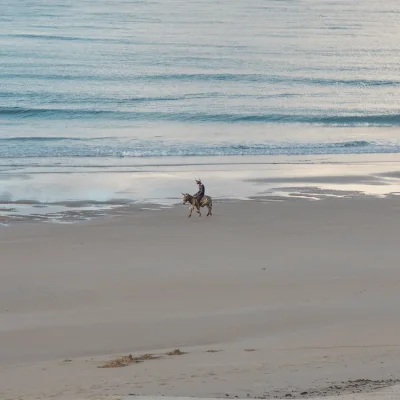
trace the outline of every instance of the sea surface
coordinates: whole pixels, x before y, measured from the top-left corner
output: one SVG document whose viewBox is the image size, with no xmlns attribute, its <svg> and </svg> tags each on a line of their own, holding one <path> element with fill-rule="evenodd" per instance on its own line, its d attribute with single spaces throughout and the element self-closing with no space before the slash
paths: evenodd
<svg viewBox="0 0 400 400">
<path fill-rule="evenodd" d="M 13 201 L 38 198 L 36 182 L 27 192 L 23 189 L 37 173 L 106 172 L 119 167 L 127 171 L 144 164 L 143 159 L 151 159 L 151 165 L 164 165 L 177 157 L 179 164 L 207 163 L 207 159 L 242 156 L 286 156 L 376 154 L 400 153 L 400 5 L 398 0 L 377 1 L 373 0 L 224 0 L 212 1 L 151 0 L 147 1 L 123 0 L 51 0 L 0 0 L 0 200 Z M 81 187 L 77 198 L 99 199 L 95 192 L 83 193 Z M 55 199 L 42 197 L 40 201 Z"/>
</svg>

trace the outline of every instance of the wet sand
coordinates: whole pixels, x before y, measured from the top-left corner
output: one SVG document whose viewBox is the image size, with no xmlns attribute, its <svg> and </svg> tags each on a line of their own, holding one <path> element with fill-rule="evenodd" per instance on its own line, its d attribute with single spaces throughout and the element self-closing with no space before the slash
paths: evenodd
<svg viewBox="0 0 400 400">
<path fill-rule="evenodd" d="M 172 206 L 181 202 L 181 191 L 198 191 L 193 178 L 200 177 L 206 184 L 206 190 L 214 199 L 233 200 L 265 196 L 271 200 L 294 198 L 316 199 L 330 197 L 378 196 L 383 198 L 400 192 L 400 154 L 363 154 L 365 155 L 273 156 L 199 157 L 144 158 L 107 160 L 111 163 L 103 166 L 82 163 L 81 167 L 71 167 L 70 161 L 55 168 L 40 166 L 24 166 L 13 171 L 0 172 L 0 224 L 5 224 L 30 221 L 67 223 L 107 217 L 121 207 L 140 208 L 157 208 L 161 206 Z"/>
<path fill-rule="evenodd" d="M 49 399 L 121 398 L 130 394 L 147 395 L 247 398 L 300 398 L 380 390 L 395 385 L 400 377 L 399 239 L 400 235 L 400 198 L 395 196 L 384 199 L 362 196 L 350 198 L 329 198 L 319 201 L 270 201 L 260 198 L 256 201 L 216 202 L 213 218 L 188 217 L 184 206 L 158 211 L 146 210 L 112 218 L 67 225 L 33 223 L 12 225 L 0 230 L 1 271 L 0 279 L 0 399 Z M 119 368 L 96 368 L 111 359 L 130 354 L 152 353 L 161 357 Z M 188 353 L 180 356 L 167 356 L 166 352 L 178 348 Z"/>
</svg>

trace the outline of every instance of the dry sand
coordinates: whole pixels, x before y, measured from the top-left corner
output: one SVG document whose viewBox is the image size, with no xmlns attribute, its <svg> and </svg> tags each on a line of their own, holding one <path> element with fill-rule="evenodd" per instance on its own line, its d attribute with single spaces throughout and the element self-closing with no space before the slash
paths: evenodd
<svg viewBox="0 0 400 400">
<path fill-rule="evenodd" d="M 351 199 L 302 200 L 277 202 L 251 201 L 216 203 L 214 217 L 186 219 L 187 211 L 183 206 L 168 210 L 135 212 L 124 217 L 65 226 L 39 223 L 20 224 L 0 229 L 0 399 L 74 399 L 121 398 L 128 395 L 152 395 L 245 398 L 264 397 L 305 397 L 382 390 L 400 395 L 395 385 L 400 377 L 400 198 L 375 199 L 358 197 Z M 119 368 L 96 368 L 109 360 L 131 354 L 135 356 L 150 352 L 161 357 Z M 176 356 L 165 354 L 177 347 L 188 353 Z"/>
</svg>

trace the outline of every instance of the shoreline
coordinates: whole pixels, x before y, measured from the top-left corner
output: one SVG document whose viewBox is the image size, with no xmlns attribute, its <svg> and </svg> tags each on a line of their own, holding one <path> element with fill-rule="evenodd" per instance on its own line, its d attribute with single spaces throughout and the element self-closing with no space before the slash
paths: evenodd
<svg viewBox="0 0 400 400">
<path fill-rule="evenodd" d="M 350 381 L 369 380 L 358 389 L 365 390 L 400 379 L 398 360 L 400 356 L 398 286 L 398 250 L 400 198 L 358 197 L 350 199 L 329 198 L 322 201 L 236 201 L 220 203 L 209 218 L 187 217 L 186 210 L 175 207 L 160 212 L 146 210 L 121 217 L 68 225 L 48 224 L 15 224 L 0 231 L 0 248 L 4 261 L 0 282 L 0 392 L 6 398 L 36 399 L 53 397 L 59 399 L 100 398 L 106 394 L 120 399 L 129 394 L 210 397 L 250 397 L 277 396 L 322 390 Z M 97 368 L 100 364 L 118 356 L 164 352 L 177 348 L 189 353 L 179 357 L 165 357 L 121 368 Z"/>
<path fill-rule="evenodd" d="M 82 205 L 71 205 L 70 202 L 51 204 L 34 203 L 22 201 L 6 203 L 0 203 L 0 222 L 0 226 L 8 226 L 16 224 L 39 223 L 66 224 L 71 224 L 102 220 L 107 220 L 111 218 L 117 218 L 144 211 L 160 211 L 178 207 L 182 208 L 182 204 L 177 198 L 175 202 L 168 205 L 157 203 L 120 203 L 112 201 L 107 204 L 97 204 L 93 203 L 93 206 L 87 206 L 88 202 L 82 202 Z M 385 195 L 376 195 L 366 194 L 360 191 L 346 190 L 321 189 L 317 186 L 285 187 L 281 188 L 279 193 L 253 195 L 243 199 L 239 198 L 225 199 L 213 198 L 214 203 L 223 204 L 248 201 L 266 203 L 274 202 L 309 201 L 315 201 L 331 199 L 355 199 L 359 198 L 382 199 L 386 199 L 395 198 L 400 196 L 400 192 L 391 192 Z M 18 214 L 21 210 L 17 207 L 22 205 L 22 211 L 27 206 L 30 211 L 26 213 Z M 38 213 L 33 210 L 34 208 L 41 209 L 46 212 Z M 188 204 L 184 208 L 189 209 Z"/>
<path fill-rule="evenodd" d="M 332 197 L 345 198 L 362 196 L 389 197 L 400 193 L 400 154 L 388 155 L 317 156 L 299 157 L 295 156 L 255 157 L 213 157 L 209 159 L 197 158 L 186 164 L 175 159 L 129 160 L 128 171 L 122 172 L 118 168 L 110 171 L 95 166 L 94 174 L 81 171 L 69 171 L 64 167 L 56 174 L 34 169 L 21 172 L 8 172 L 4 182 L 4 193 L 0 193 L 0 222 L 4 224 L 16 222 L 38 221 L 61 223 L 70 223 L 112 216 L 121 212 L 150 208 L 154 209 L 174 207 L 181 202 L 180 192 L 192 190 L 193 176 L 199 175 L 206 184 L 206 191 L 218 202 L 261 199 L 273 201 L 303 198 L 311 200 L 318 200 Z M 0 181 L 5 176 L 3 172 L 0 176 Z"/>
</svg>

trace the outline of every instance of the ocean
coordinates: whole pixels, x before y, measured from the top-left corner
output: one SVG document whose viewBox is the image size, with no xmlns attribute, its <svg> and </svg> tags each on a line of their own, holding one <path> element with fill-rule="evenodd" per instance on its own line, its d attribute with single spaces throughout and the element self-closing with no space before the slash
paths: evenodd
<svg viewBox="0 0 400 400">
<path fill-rule="evenodd" d="M 178 157 L 180 164 L 191 164 L 194 157 L 204 165 L 210 157 L 339 155 L 400 153 L 400 98 L 399 53 L 400 11 L 398 1 L 354 0 L 253 0 L 249 2 L 234 0 L 203 1 L 65 0 L 40 1 L 36 0 L 1 0 L 0 33 L 0 197 L 14 201 L 35 197 L 32 193 L 15 191 L 9 184 L 12 174 L 16 178 L 22 174 L 84 172 L 90 167 L 92 172 L 108 172 L 111 167 L 143 165 L 143 159 L 152 159 L 152 165 L 163 165 Z M 18 190 L 29 180 L 25 177 L 19 181 Z"/>
</svg>

